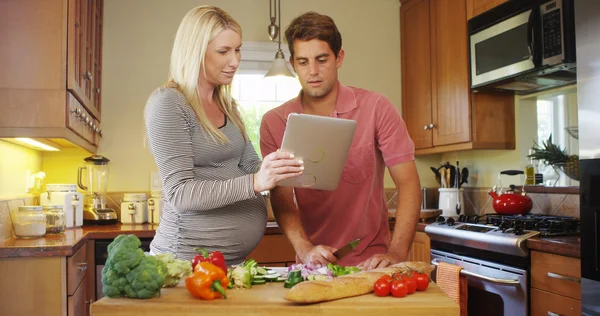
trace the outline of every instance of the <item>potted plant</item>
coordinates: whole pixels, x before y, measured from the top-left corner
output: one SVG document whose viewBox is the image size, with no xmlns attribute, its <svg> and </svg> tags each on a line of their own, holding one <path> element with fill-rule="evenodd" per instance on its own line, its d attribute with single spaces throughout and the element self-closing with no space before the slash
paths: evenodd
<svg viewBox="0 0 600 316">
<path fill-rule="evenodd" d="M 532 147 L 533 153 L 527 156 L 527 157 L 542 161 L 547 165 L 552 167 L 556 170 L 560 170 L 569 177 L 574 180 L 579 181 L 579 159 L 578 155 L 569 155 L 565 149 L 562 149 L 558 146 L 552 143 L 552 135 L 550 135 L 547 141 L 543 141 L 541 146 L 534 141 L 534 146 Z"/>
</svg>

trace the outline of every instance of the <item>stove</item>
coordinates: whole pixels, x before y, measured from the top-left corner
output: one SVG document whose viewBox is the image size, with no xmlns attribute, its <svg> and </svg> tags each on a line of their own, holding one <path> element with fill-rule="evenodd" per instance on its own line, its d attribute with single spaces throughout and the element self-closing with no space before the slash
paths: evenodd
<svg viewBox="0 0 600 316">
<path fill-rule="evenodd" d="M 537 235 L 544 236 L 579 234 L 579 220 L 572 217 L 555 216 L 531 214 L 525 215 L 509 215 L 489 214 L 482 217 L 475 215 L 468 216 L 462 215 L 455 219 L 451 217 L 447 218 L 441 217 L 434 223 L 426 226 L 425 231 L 432 241 L 437 241 L 469 248 L 473 248 L 503 254 L 525 257 L 529 256 L 526 240 Z"/>
<path fill-rule="evenodd" d="M 529 312 L 529 296 L 530 262 L 526 239 L 536 236 L 553 236 L 579 233 L 579 220 L 575 218 L 543 215 L 508 215 L 490 214 L 482 217 L 475 215 L 444 218 L 438 217 L 436 223 L 425 226 L 425 231 L 431 240 L 431 253 L 432 264 L 437 265 L 441 262 L 457 265 L 462 268 L 460 273 L 468 277 L 468 314 L 476 315 L 528 316 Z"/>
</svg>

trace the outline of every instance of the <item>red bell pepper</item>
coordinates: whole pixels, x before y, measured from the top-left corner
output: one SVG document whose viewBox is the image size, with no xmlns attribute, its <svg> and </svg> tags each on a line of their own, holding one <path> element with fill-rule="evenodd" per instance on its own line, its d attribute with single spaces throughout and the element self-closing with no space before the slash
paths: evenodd
<svg viewBox="0 0 600 316">
<path fill-rule="evenodd" d="M 196 248 L 195 250 L 201 253 L 194 257 L 192 261 L 192 266 L 194 270 L 196 266 L 199 262 L 208 262 L 213 264 L 222 269 L 227 274 L 227 266 L 223 254 L 219 251 L 215 251 L 209 254 L 205 249 L 201 248 Z"/>
</svg>

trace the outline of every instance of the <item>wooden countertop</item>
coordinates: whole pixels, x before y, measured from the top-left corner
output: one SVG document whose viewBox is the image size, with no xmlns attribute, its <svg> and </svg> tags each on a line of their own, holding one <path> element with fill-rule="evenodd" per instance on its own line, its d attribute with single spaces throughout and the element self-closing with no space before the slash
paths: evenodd
<svg viewBox="0 0 600 316">
<path fill-rule="evenodd" d="M 459 315 L 459 306 L 444 293 L 432 282 L 426 292 L 417 292 L 404 298 L 380 297 L 370 294 L 328 302 L 306 305 L 300 305 L 284 300 L 283 296 L 286 290 L 281 283 L 270 283 L 254 286 L 250 289 L 227 290 L 228 298 L 209 301 L 205 301 L 192 297 L 187 291 L 182 281 L 176 288 L 162 288 L 160 297 L 145 300 L 121 298 L 117 299 L 103 298 L 91 305 L 91 316 L 114 316 L 137 315 L 155 316 L 184 315 L 192 316 L 231 315 L 275 315 L 280 316 L 295 315 L 336 315 L 345 316 L 358 315 L 363 316 L 371 314 L 375 315 L 390 314 L 407 316 L 412 315 Z"/>
<path fill-rule="evenodd" d="M 531 238 L 527 240 L 527 244 L 528 248 L 532 250 L 555 254 L 565 256 L 576 258 L 581 258 L 580 251 L 580 236 L 576 235 L 572 236 L 562 236 L 537 238 Z"/>
</svg>

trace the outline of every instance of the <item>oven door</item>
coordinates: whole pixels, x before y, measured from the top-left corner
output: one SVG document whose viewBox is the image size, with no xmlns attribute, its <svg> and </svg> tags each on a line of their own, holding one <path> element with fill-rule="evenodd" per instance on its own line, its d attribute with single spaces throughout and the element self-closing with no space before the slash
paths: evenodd
<svg viewBox="0 0 600 316">
<path fill-rule="evenodd" d="M 535 69 L 535 54 L 534 27 L 537 16 L 532 8 L 531 9 L 470 35 L 470 55 L 471 77 L 471 87 L 474 88 L 514 76 Z"/>
<path fill-rule="evenodd" d="M 431 258 L 434 265 L 440 262 L 444 262 L 462 267 L 461 273 L 468 276 L 468 315 L 474 315 L 497 316 L 528 316 L 528 301 L 527 284 L 528 280 L 527 271 L 519 268 L 515 268 L 486 261 L 457 255 L 437 250 L 431 250 Z M 435 273 L 433 273 L 431 278 L 435 280 Z"/>
</svg>

